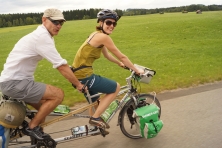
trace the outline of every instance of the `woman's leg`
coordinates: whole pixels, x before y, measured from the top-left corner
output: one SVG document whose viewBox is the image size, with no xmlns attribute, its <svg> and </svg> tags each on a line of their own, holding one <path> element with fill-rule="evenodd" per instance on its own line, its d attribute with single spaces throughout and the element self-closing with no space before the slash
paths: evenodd
<svg viewBox="0 0 222 148">
<path fill-rule="evenodd" d="M 90 124 L 95 126 L 99 126 L 103 128 L 110 128 L 110 126 L 100 117 L 101 115 L 107 108 L 115 99 L 120 89 L 120 85 L 117 83 L 116 91 L 115 92 L 110 94 L 106 94 L 105 96 L 101 98 L 99 105 L 96 110 L 94 114 L 92 116 L 89 121 Z"/>
<path fill-rule="evenodd" d="M 95 106 L 89 108 L 89 115 L 92 116 L 93 116 L 93 113 L 94 115 L 96 108 L 97 110 L 98 105 L 97 103 Z"/>
<path fill-rule="evenodd" d="M 100 117 L 103 112 L 105 111 L 112 101 L 114 101 L 116 97 L 120 90 L 120 86 L 117 82 L 117 87 L 115 92 L 110 94 L 106 94 L 105 96 L 100 99 L 100 101 L 99 105 L 96 110 L 92 117 L 96 118 Z"/>
</svg>

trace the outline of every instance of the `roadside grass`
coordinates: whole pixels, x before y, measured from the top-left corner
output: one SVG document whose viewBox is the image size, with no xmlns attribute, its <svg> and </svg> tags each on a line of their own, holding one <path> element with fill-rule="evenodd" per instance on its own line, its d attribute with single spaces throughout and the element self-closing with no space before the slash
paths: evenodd
<svg viewBox="0 0 222 148">
<path fill-rule="evenodd" d="M 222 23 L 222 11 L 217 11 L 213 12 L 203 12 L 203 14 L 195 14 L 195 12 L 190 12 L 185 14 L 181 13 L 170 13 L 135 16 L 125 16 L 121 18 L 111 37 L 116 45 L 123 53 L 127 55 L 132 62 L 156 70 L 156 74 L 152 79 L 150 84 L 141 84 L 141 91 L 146 93 L 153 91 L 158 93 L 162 91 L 189 87 L 211 82 L 222 80 L 222 47 L 221 49 L 222 29 L 221 25 Z M 55 39 L 56 46 L 62 57 L 64 57 L 71 65 L 76 52 L 83 42 L 91 32 L 95 30 L 96 23 L 96 19 L 90 19 L 92 20 L 70 21 L 66 22 L 59 34 Z M 63 89 L 65 93 L 65 97 L 63 104 L 72 106 L 77 102 L 85 102 L 83 95 L 75 90 L 67 80 L 62 77 L 58 71 L 53 69 L 51 64 L 47 61 L 43 60 L 39 64 L 35 74 L 36 81 L 47 83 L 57 86 Z M 23 36 L 35 29 L 37 25 L 6 28 L 0 28 L 0 71 L 2 70 L 7 56 L 17 41 Z M 125 79 L 131 72 L 120 68 L 103 57 L 96 61 L 94 65 L 95 73 L 112 79 L 119 82 L 121 85 L 125 85 Z"/>
</svg>

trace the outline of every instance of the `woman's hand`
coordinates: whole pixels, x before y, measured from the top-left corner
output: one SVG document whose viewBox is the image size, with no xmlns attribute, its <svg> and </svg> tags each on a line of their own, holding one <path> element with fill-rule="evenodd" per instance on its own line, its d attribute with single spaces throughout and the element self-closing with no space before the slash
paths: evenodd
<svg viewBox="0 0 222 148">
<path fill-rule="evenodd" d="M 145 73 L 145 71 L 143 69 L 137 68 L 137 70 L 136 72 L 135 70 L 136 74 L 140 75 Z"/>
</svg>

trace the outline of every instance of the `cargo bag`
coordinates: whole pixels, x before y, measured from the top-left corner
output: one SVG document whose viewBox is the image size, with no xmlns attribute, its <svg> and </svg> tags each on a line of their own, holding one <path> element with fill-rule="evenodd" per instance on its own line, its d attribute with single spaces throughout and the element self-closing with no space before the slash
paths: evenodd
<svg viewBox="0 0 222 148">
<path fill-rule="evenodd" d="M 140 128 L 140 132 L 142 137 L 147 139 L 155 137 L 159 133 L 163 126 L 163 124 L 162 120 L 159 119 L 159 107 L 157 105 L 153 104 L 149 105 L 147 105 L 140 108 L 135 109 L 133 112 L 133 118 L 136 118 L 136 120 Z"/>
</svg>

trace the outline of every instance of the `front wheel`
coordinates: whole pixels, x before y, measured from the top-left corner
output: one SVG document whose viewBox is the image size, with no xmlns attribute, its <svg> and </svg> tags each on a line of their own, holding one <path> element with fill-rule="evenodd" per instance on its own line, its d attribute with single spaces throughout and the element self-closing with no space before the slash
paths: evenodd
<svg viewBox="0 0 222 148">
<path fill-rule="evenodd" d="M 142 137 L 140 132 L 140 128 L 135 118 L 132 117 L 133 113 L 133 112 L 138 106 L 136 106 L 133 99 L 130 99 L 124 106 L 119 115 L 119 118 L 120 128 L 122 132 L 125 136 L 133 139 L 137 139 Z M 148 94 L 140 94 L 137 100 L 139 100 L 139 105 L 141 107 L 146 105 L 155 104 L 160 108 L 159 113 L 159 117 L 160 119 L 161 111 L 161 106 L 158 100 L 155 96 Z"/>
</svg>

